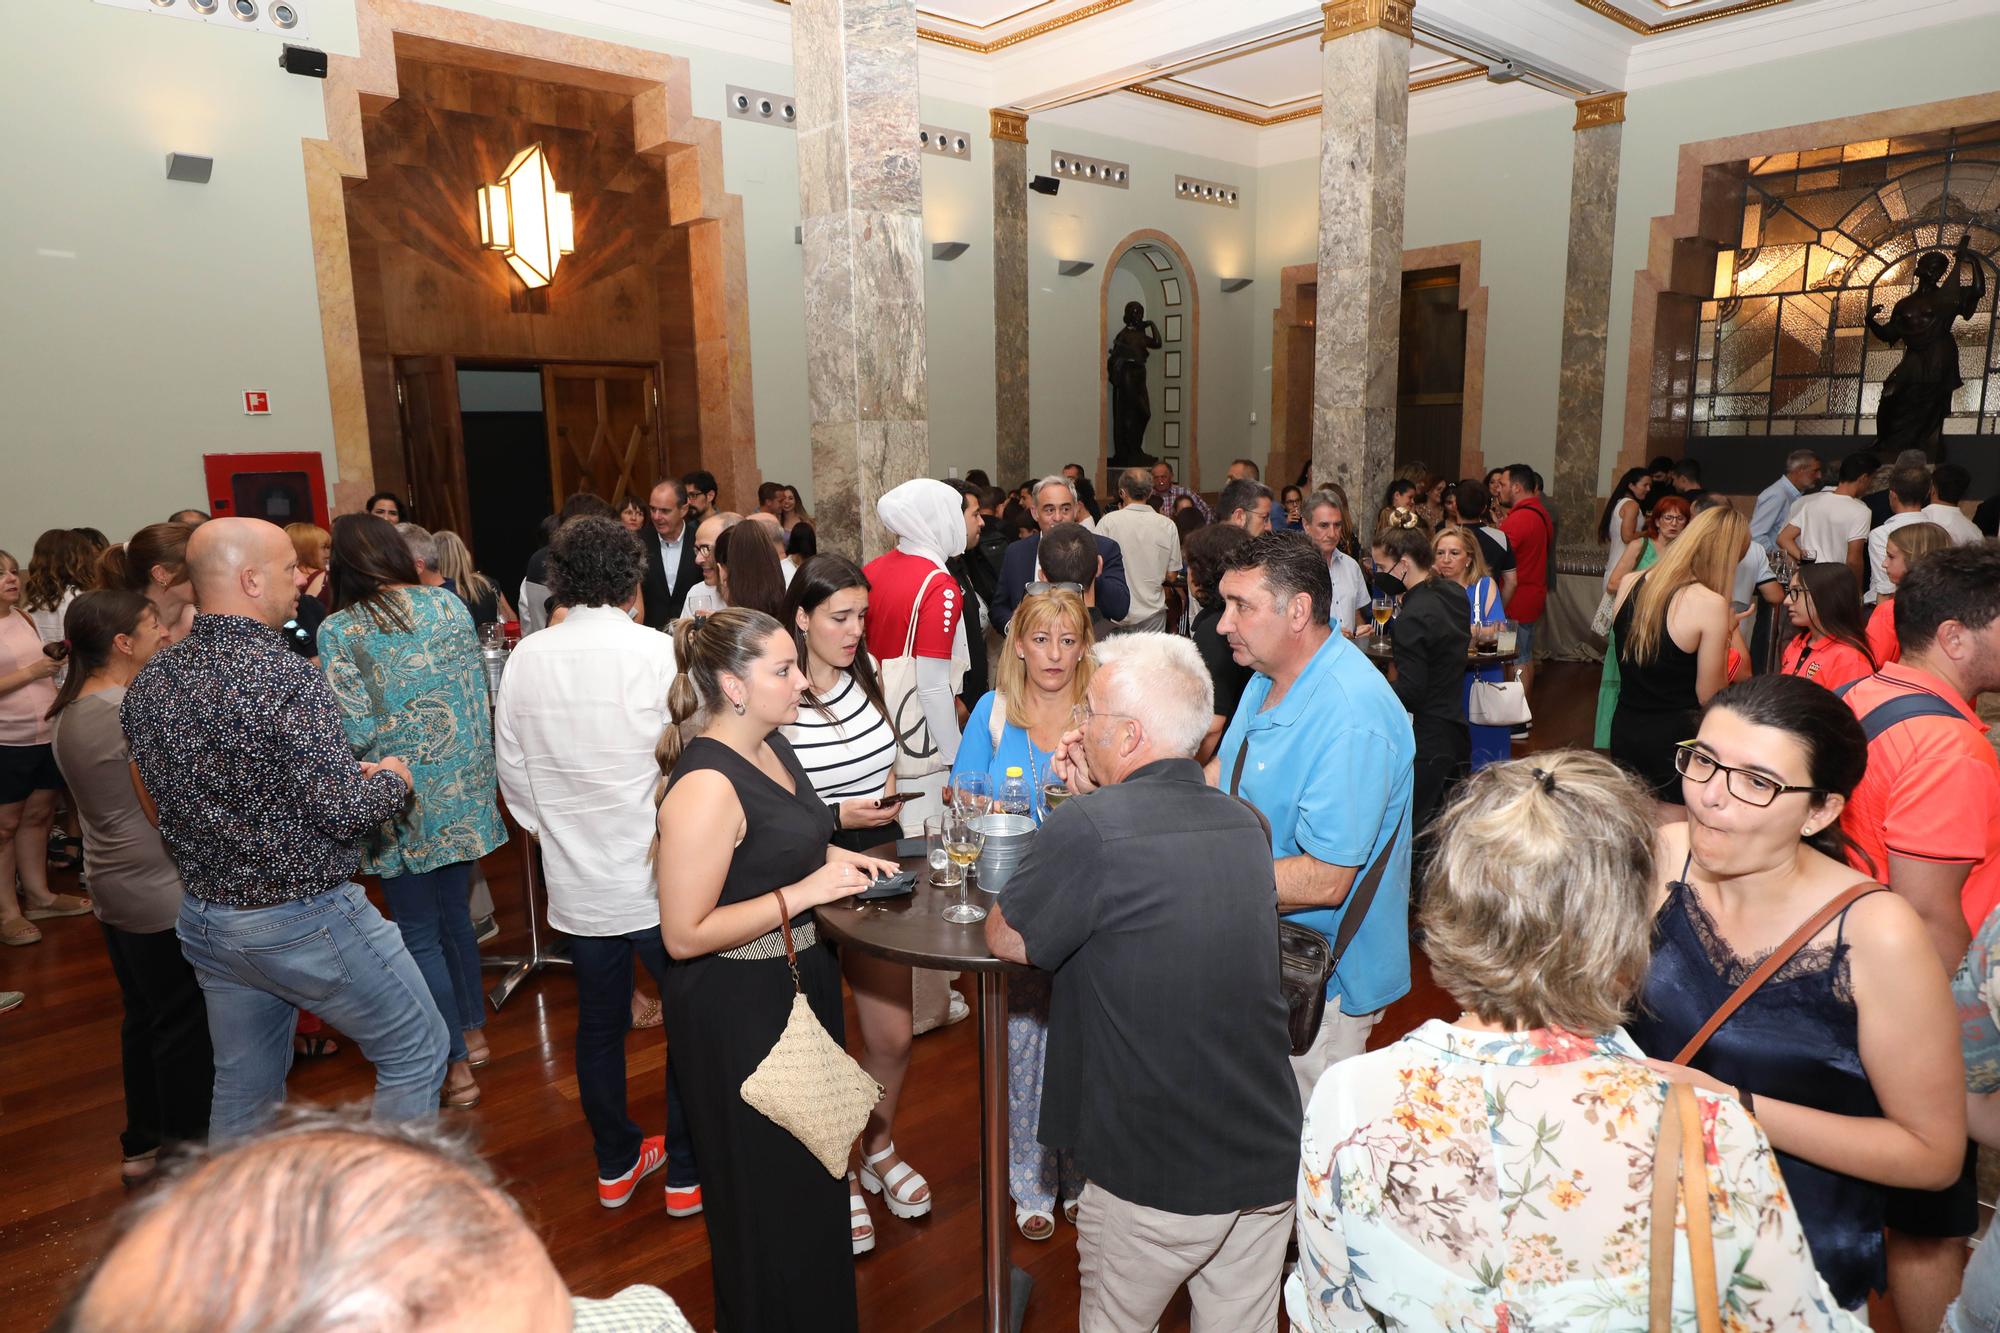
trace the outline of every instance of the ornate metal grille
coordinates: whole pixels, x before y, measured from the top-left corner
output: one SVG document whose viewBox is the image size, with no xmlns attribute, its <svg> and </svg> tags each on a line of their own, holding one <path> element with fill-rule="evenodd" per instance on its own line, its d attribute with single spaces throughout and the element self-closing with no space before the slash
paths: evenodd
<svg viewBox="0 0 2000 1333">
<path fill-rule="evenodd" d="M 1903 353 L 1872 338 L 1864 324 L 1872 305 L 1888 308 L 1915 288 L 1914 260 L 1925 250 L 1948 249 L 1969 233 L 1973 254 L 1990 269 L 2000 248 L 2000 123 L 1753 159 L 1746 165 L 1740 247 L 1718 254 L 1714 295 L 1701 306 L 1695 366 L 1685 410 L 1691 436 L 1871 436 L 1884 380 Z M 1996 355 L 1994 298 L 1990 295 L 1972 319 L 1956 326 L 1962 380 L 1942 429 L 1947 436 L 2000 433 L 2000 355 Z"/>
</svg>

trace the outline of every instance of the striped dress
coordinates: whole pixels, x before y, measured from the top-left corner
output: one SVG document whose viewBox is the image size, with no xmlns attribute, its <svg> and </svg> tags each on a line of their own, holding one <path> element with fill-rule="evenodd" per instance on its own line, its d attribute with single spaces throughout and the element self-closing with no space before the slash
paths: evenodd
<svg viewBox="0 0 2000 1333">
<path fill-rule="evenodd" d="M 894 733 L 884 715 L 873 705 L 850 672 L 844 673 L 837 688 L 817 706 L 801 701 L 796 721 L 783 729 L 818 797 L 834 807 L 848 798 L 881 795 L 893 764 L 895 751 Z M 845 846 L 848 837 L 864 838 L 862 848 L 882 843 L 885 830 L 836 831 L 836 844 Z M 885 836 L 896 836 L 892 827 Z"/>
</svg>

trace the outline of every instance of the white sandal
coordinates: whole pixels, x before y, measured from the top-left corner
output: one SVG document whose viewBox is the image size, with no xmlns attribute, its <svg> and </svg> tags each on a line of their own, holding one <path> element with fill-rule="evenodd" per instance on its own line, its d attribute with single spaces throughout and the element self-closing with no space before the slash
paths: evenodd
<svg viewBox="0 0 2000 1333">
<path fill-rule="evenodd" d="M 850 1234 L 853 1255 L 857 1257 L 872 1251 L 876 1242 L 875 1232 L 865 1198 L 858 1189 L 853 1188 L 857 1183 L 854 1173 L 849 1173 L 847 1178 L 850 1185 Z"/>
<path fill-rule="evenodd" d="M 1038 1242 L 1047 1241 L 1053 1237 L 1055 1230 L 1053 1214 L 1049 1210 L 1032 1209 L 1016 1206 L 1016 1226 L 1027 1240 Z"/>
<path fill-rule="evenodd" d="M 917 1201 L 914 1196 L 928 1189 L 928 1182 L 905 1162 L 899 1160 L 883 1174 L 876 1171 L 874 1166 L 897 1156 L 895 1148 L 892 1143 L 879 1153 L 864 1156 L 859 1175 L 861 1186 L 870 1193 L 880 1193 L 891 1214 L 904 1221 L 926 1216 L 931 1211 L 932 1201 L 929 1196 Z"/>
</svg>

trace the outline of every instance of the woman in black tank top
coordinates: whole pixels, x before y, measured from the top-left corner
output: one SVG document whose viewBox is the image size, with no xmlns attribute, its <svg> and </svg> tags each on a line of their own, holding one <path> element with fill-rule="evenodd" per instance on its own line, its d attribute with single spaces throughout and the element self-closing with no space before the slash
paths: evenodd
<svg viewBox="0 0 2000 1333">
<path fill-rule="evenodd" d="M 819 1021 L 837 1042 L 844 1040 L 839 967 L 815 936 L 813 908 L 852 894 L 895 865 L 828 846 L 834 820 L 778 729 L 793 720 L 806 682 L 790 635 L 763 613 L 732 608 L 676 628 L 680 672 L 668 700 L 676 723 L 693 719 L 701 731 L 683 747 L 677 727 L 660 742 L 661 765 L 669 774 L 660 811 L 656 869 L 664 942 L 673 960 L 662 994 L 667 1037 L 702 1177 L 718 1333 L 814 1333 L 855 1329 L 857 1319 L 846 1188 L 797 1139 L 743 1101 L 740 1086 L 774 1045 L 791 1012 L 793 987 L 779 926 L 791 931 L 799 984 Z"/>
</svg>

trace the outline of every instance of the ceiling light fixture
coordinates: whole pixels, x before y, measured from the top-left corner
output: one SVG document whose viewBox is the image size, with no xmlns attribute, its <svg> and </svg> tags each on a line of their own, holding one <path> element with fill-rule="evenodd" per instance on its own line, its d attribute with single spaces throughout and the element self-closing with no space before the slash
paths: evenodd
<svg viewBox="0 0 2000 1333">
<path fill-rule="evenodd" d="M 542 144 L 536 143 L 517 154 L 497 183 L 480 187 L 476 194 L 482 247 L 501 253 L 520 280 L 531 290 L 549 285 L 562 256 L 574 251 L 574 224 L 570 193 L 558 191 Z"/>
</svg>

